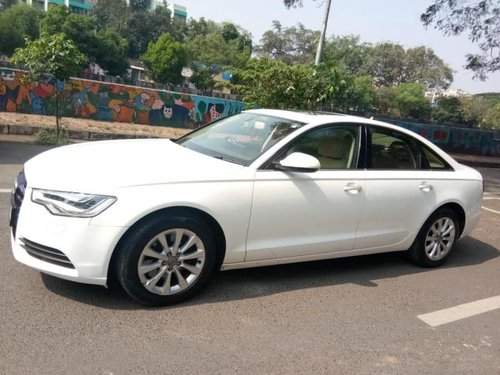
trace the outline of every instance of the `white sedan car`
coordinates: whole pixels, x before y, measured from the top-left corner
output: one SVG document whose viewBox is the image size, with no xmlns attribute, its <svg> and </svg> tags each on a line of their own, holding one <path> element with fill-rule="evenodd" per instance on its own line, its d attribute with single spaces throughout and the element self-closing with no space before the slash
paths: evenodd
<svg viewBox="0 0 500 375">
<path fill-rule="evenodd" d="M 483 189 L 482 177 L 478 172 L 459 163 L 428 141 L 410 131 L 385 123 L 346 115 L 267 110 L 250 110 L 215 122 L 174 141 L 165 139 L 110 141 L 80 144 L 57 148 L 39 155 L 28 161 L 19 175 L 13 192 L 11 217 L 13 254 L 19 262 L 54 276 L 83 283 L 106 285 L 108 278 L 115 276 L 127 293 L 139 302 L 151 305 L 168 305 L 188 298 L 199 290 L 214 271 L 406 250 L 413 261 L 422 266 L 439 266 L 449 256 L 457 240 L 471 232 L 479 221 Z"/>
</svg>

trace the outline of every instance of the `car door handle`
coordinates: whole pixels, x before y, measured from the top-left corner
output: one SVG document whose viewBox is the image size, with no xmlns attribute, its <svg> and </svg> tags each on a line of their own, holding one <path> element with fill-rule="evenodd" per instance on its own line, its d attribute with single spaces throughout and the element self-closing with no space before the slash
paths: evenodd
<svg viewBox="0 0 500 375">
<path fill-rule="evenodd" d="M 429 183 L 425 181 L 424 181 L 419 184 L 419 189 L 420 189 L 425 192 L 427 192 L 431 191 L 433 187 L 432 184 Z"/>
<path fill-rule="evenodd" d="M 358 185 L 354 183 L 348 183 L 347 185 L 343 187 L 343 190 L 348 193 L 353 194 L 357 194 L 362 190 L 362 186 Z"/>
</svg>

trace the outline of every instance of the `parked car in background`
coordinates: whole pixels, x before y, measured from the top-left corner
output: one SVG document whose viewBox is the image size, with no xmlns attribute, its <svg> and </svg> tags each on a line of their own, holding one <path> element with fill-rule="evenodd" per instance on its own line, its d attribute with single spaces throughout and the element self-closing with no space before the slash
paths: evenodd
<svg viewBox="0 0 500 375">
<path fill-rule="evenodd" d="M 215 271 L 405 250 L 414 262 L 425 267 L 440 266 L 451 253 L 458 239 L 470 233 L 479 221 L 483 189 L 482 176 L 475 170 L 460 164 L 433 144 L 410 131 L 378 121 L 344 115 L 260 109 L 248 111 L 216 121 L 177 140 L 158 139 L 93 142 L 62 147 L 48 151 L 28 161 L 19 175 L 13 192 L 11 217 L 13 254 L 18 261 L 48 274 L 77 282 L 105 285 L 110 277 L 116 277 L 127 293 L 142 304 L 167 305 L 182 301 L 196 293 Z"/>
</svg>

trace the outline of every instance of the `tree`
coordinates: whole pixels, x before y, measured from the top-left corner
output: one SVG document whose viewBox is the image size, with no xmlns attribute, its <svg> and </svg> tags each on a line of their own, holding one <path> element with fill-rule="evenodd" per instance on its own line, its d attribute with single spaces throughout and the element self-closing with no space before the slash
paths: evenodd
<svg viewBox="0 0 500 375">
<path fill-rule="evenodd" d="M 372 111 L 374 107 L 376 98 L 376 93 L 372 76 L 352 76 L 345 80 L 347 80 L 343 103 L 340 103 L 344 111 L 350 110 L 360 112 Z"/>
<path fill-rule="evenodd" d="M 377 109 L 377 113 L 387 115 L 396 115 L 393 110 L 394 104 L 395 90 L 396 86 L 384 86 L 377 88 L 376 93 L 375 104 Z"/>
<path fill-rule="evenodd" d="M 483 124 L 480 125 L 482 126 L 496 129 L 500 129 L 500 103 L 498 103 L 488 111 L 484 120 Z"/>
<path fill-rule="evenodd" d="M 44 17 L 44 12 L 40 9 L 23 4 L 17 4 L 12 6 L 0 13 L 0 52 L 10 55 L 14 52 L 16 48 L 23 47 L 25 44 L 24 38 L 35 39 L 39 37 L 39 28 L 40 20 Z"/>
<path fill-rule="evenodd" d="M 18 0 L 0 0 L 0 11 L 2 11 L 18 3 Z"/>
<path fill-rule="evenodd" d="M 482 125 L 486 117 L 488 112 L 492 107 L 491 103 L 483 97 L 479 95 L 475 95 L 473 96 L 464 96 L 460 98 L 461 102 L 461 116 L 462 124 L 467 126 L 474 127 Z"/>
<path fill-rule="evenodd" d="M 208 67 L 204 66 L 199 66 L 194 69 L 193 74 L 190 79 L 190 80 L 197 88 L 202 90 L 206 90 L 210 89 L 214 87 L 215 83 L 213 76 L 213 72 Z"/>
<path fill-rule="evenodd" d="M 411 48 L 406 51 L 404 62 L 404 82 L 418 82 L 424 85 L 427 89 L 431 89 L 435 88 L 440 89 L 447 89 L 453 81 L 453 74 L 452 69 L 437 56 L 431 48 L 421 46 L 419 47 Z"/>
<path fill-rule="evenodd" d="M 439 97 L 436 101 L 437 107 L 432 114 L 432 118 L 440 124 L 446 123 L 451 124 L 464 124 L 462 113 L 462 105 L 461 100 L 457 97 Z"/>
<path fill-rule="evenodd" d="M 451 68 L 436 55 L 433 50 L 422 46 L 405 50 L 401 45 L 390 42 L 379 43 L 374 46 L 368 45 L 363 45 L 360 52 L 347 54 L 348 60 L 358 71 L 354 74 L 369 75 L 373 77 L 378 86 L 389 85 L 398 85 L 402 83 L 417 82 L 423 85 L 427 89 L 436 88 L 447 89 L 453 80 L 453 76 Z M 356 44 L 352 46 L 356 49 Z M 348 65 L 344 63 L 343 66 Z"/>
<path fill-rule="evenodd" d="M 96 0 L 92 13 L 96 20 L 97 27 L 101 30 L 108 29 L 113 29 L 123 38 L 127 40 L 129 48 L 128 55 L 135 58 L 141 56 L 147 49 L 149 43 L 157 41 L 160 36 L 165 33 L 169 33 L 175 36 L 178 41 L 182 41 L 184 28 L 182 24 L 175 24 L 175 28 L 168 8 L 164 5 L 160 5 L 151 10 L 151 1 L 147 0 L 135 0 L 130 2 L 130 6 L 127 6 L 126 0 Z"/>
<path fill-rule="evenodd" d="M 303 1 L 301 0 L 283 0 L 285 6 L 288 8 L 294 7 L 294 8 L 298 7 L 302 7 L 303 3 Z"/>
<path fill-rule="evenodd" d="M 29 72 L 28 77 L 32 80 L 38 80 L 47 74 L 52 75 L 55 80 L 63 82 L 80 71 L 82 66 L 85 62 L 86 58 L 77 48 L 74 43 L 70 40 L 62 33 L 54 34 L 42 33 L 39 39 L 33 41 L 28 39 L 25 48 L 18 48 L 15 52 L 13 58 L 13 62 L 25 65 Z M 56 143 L 59 143 L 61 127 L 60 122 L 61 118 L 59 108 L 61 99 L 62 89 L 56 82 L 56 96 L 55 105 L 56 127 Z"/>
<path fill-rule="evenodd" d="M 108 74 L 116 76 L 124 76 L 130 67 L 127 56 L 128 50 L 128 42 L 115 31 L 111 29 L 99 31 L 96 36 L 96 41 L 97 43 L 95 53 L 95 60 Z"/>
<path fill-rule="evenodd" d="M 365 65 L 372 47 L 369 43 L 360 43 L 360 36 L 350 35 L 342 36 L 334 37 L 326 41 L 323 60 L 327 64 L 334 65 L 346 73 L 356 75 L 363 75 L 367 74 L 366 66 Z"/>
<path fill-rule="evenodd" d="M 243 67 L 250 57 L 251 53 L 251 48 L 245 48 L 242 50 L 238 39 L 228 41 L 227 43 L 220 32 L 212 32 L 207 35 L 200 35 L 188 40 L 186 46 L 189 52 L 190 59 L 195 62 L 207 65 L 217 65 L 221 68 L 228 66 Z"/>
<path fill-rule="evenodd" d="M 95 58 L 97 43 L 96 31 L 97 27 L 95 18 L 90 17 L 71 12 L 66 6 L 51 6 L 45 17 L 40 25 L 40 30 L 48 34 L 64 33 L 67 39 L 72 40 L 78 49 L 83 53 L 90 58 Z"/>
<path fill-rule="evenodd" d="M 405 50 L 401 45 L 389 42 L 384 42 L 376 45 L 369 50 L 364 66 L 366 73 L 372 76 L 377 84 L 381 86 L 394 84 L 398 84 L 404 82 L 405 66 L 404 68 Z"/>
<path fill-rule="evenodd" d="M 199 36 L 207 35 L 211 33 L 218 32 L 220 28 L 218 24 L 212 20 L 208 20 L 202 17 L 198 20 L 192 18 L 187 22 L 186 35 L 186 39 L 192 39 Z"/>
<path fill-rule="evenodd" d="M 67 7 L 57 6 L 52 6 L 47 13 L 47 15 L 40 25 L 41 31 L 50 34 L 64 33 L 67 39 L 72 40 L 80 51 L 87 56 L 89 60 L 94 61 L 110 74 L 119 76 L 125 75 L 129 67 L 127 54 L 128 54 L 128 42 L 115 31 L 111 29 L 104 29 L 97 32 L 97 23 L 96 18 L 77 14 L 70 11 Z"/>
<path fill-rule="evenodd" d="M 158 6 L 154 11 L 138 8 L 130 12 L 127 22 L 127 27 L 122 36 L 127 39 L 129 46 L 129 56 L 134 57 L 139 57 L 147 50 L 150 43 L 155 42 L 159 39 L 161 35 L 168 33 L 173 36 L 170 13 L 167 8 L 163 6 Z"/>
<path fill-rule="evenodd" d="M 130 17 L 131 10 L 128 6 L 126 0 L 94 0 L 92 10 L 92 14 L 96 19 L 97 27 L 100 29 L 110 29 L 114 30 L 123 36 L 127 33 L 127 24 Z"/>
<path fill-rule="evenodd" d="M 193 63 L 193 67 L 196 71 L 197 65 L 204 65 L 209 67 L 212 72 L 221 71 L 228 66 L 239 67 L 243 67 L 251 56 L 252 50 L 252 45 L 250 33 L 237 25 L 231 23 L 227 23 L 218 24 L 212 21 L 202 18 L 198 21 L 191 19 L 187 25 L 186 34 L 186 45 L 189 52 L 190 59 Z"/>
<path fill-rule="evenodd" d="M 466 55 L 466 63 L 465 68 L 474 72 L 474 76 L 483 80 L 491 73 L 500 70 L 500 3 L 496 0 L 434 0 L 432 5 L 429 6 L 421 16 L 421 20 L 426 27 L 431 25 L 435 28 L 442 31 L 446 35 L 458 35 L 463 33 L 467 33 L 470 40 L 477 44 L 482 53 L 478 54 L 470 53 Z"/>
<path fill-rule="evenodd" d="M 274 30 L 269 30 L 264 33 L 260 41 L 257 51 L 262 55 L 281 60 L 287 63 L 312 64 L 315 58 L 316 48 L 319 38 L 319 31 L 307 29 L 300 22 L 297 26 L 286 28 L 282 28 L 281 23 L 274 19 L 273 24 Z"/>
<path fill-rule="evenodd" d="M 180 43 L 175 40 L 170 34 L 166 33 L 161 35 L 157 42 L 150 43 L 146 52 L 142 57 L 142 59 L 148 71 L 148 75 L 154 80 L 158 82 L 176 84 L 182 82 L 182 75 L 181 77 L 182 68 L 186 66 L 188 61 L 187 49 Z"/>
<path fill-rule="evenodd" d="M 297 64 L 293 65 L 288 65 L 283 62 L 265 57 L 258 59 L 250 59 L 245 68 L 234 72 L 234 89 L 242 93 L 246 102 L 257 104 L 264 107 L 287 109 L 293 108 L 314 110 L 322 103 L 328 102 L 341 88 L 342 79 L 336 70 L 325 66 L 316 67 Z"/>
<path fill-rule="evenodd" d="M 429 100 L 425 98 L 425 93 L 424 86 L 418 83 L 404 83 L 395 88 L 394 93 L 394 102 L 393 113 L 402 117 L 412 117 L 416 119 L 425 119 L 429 117 L 431 108 Z"/>
</svg>

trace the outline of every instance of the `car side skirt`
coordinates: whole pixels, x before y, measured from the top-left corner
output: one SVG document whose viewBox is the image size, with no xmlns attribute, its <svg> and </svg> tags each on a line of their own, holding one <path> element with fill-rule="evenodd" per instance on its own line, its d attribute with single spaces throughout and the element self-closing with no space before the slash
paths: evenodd
<svg viewBox="0 0 500 375">
<path fill-rule="evenodd" d="M 405 251 L 408 249 L 398 249 L 383 247 L 385 248 L 376 248 L 344 251 L 340 252 L 326 253 L 313 255 L 293 257 L 274 259 L 270 259 L 244 262 L 224 264 L 220 267 L 222 271 L 238 269 L 259 267 L 295 263 L 331 259 L 348 257 L 383 253 Z"/>
</svg>

